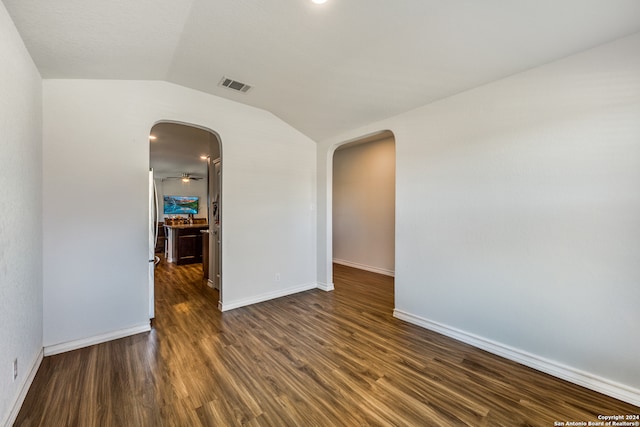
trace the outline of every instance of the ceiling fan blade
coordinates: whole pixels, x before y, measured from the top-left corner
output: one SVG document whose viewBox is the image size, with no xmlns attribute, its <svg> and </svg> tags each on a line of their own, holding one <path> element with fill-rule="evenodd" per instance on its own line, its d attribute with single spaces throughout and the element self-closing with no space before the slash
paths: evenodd
<svg viewBox="0 0 640 427">
<path fill-rule="evenodd" d="M 194 181 L 205 179 L 202 177 L 192 176 L 188 174 L 183 174 L 180 176 L 173 176 L 162 178 L 162 182 L 163 181 L 170 179 L 193 180 L 196 180 Z"/>
</svg>

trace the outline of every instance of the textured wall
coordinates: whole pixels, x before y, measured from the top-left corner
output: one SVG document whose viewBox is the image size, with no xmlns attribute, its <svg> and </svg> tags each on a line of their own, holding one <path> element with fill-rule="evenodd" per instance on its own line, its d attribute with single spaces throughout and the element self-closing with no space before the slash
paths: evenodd
<svg viewBox="0 0 640 427">
<path fill-rule="evenodd" d="M 223 239 L 223 304 L 233 304 L 309 284 L 315 284 L 315 143 L 268 112 L 171 84 L 158 82 L 78 80 L 44 80 L 44 342 L 49 346 L 140 326 L 147 321 L 147 276 L 149 131 L 157 121 L 173 121 L 197 125 L 216 131 L 222 141 L 223 171 L 222 235 Z"/>
<path fill-rule="evenodd" d="M 42 223 L 42 87 L 40 77 L 3 5 L 0 3 L 0 59 L 0 107 L 0 198 L 3 204 L 0 216 L 0 426 L 4 424 L 42 348 L 42 247 L 41 243 Z M 14 358 L 18 358 L 18 379 L 12 381 L 12 365 Z"/>
<path fill-rule="evenodd" d="M 319 251 L 326 247 L 331 223 L 326 213 L 330 205 L 327 188 L 331 152 L 338 143 L 385 129 L 393 130 L 396 140 L 396 309 L 580 371 L 620 390 L 627 386 L 640 397 L 639 342 L 636 338 L 640 315 L 637 304 L 640 299 L 640 80 L 640 35 L 635 35 L 501 80 L 322 142 L 319 146 Z M 331 272 L 326 249 L 319 257 L 319 281 L 329 280 Z"/>
</svg>

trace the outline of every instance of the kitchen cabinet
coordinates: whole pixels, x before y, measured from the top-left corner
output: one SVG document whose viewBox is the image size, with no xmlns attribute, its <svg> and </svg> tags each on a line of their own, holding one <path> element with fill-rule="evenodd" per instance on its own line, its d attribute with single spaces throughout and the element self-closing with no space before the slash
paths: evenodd
<svg viewBox="0 0 640 427">
<path fill-rule="evenodd" d="M 207 230 L 209 225 L 179 225 L 167 226 L 169 233 L 168 240 L 168 261 L 180 265 L 196 263 L 201 263 L 203 251 L 202 238 L 202 234 L 199 230 Z"/>
</svg>

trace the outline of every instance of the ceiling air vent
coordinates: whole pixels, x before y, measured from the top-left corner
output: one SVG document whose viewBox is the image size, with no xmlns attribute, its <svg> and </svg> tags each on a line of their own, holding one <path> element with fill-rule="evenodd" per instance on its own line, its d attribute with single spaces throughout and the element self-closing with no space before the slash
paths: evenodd
<svg viewBox="0 0 640 427">
<path fill-rule="evenodd" d="M 252 87 L 250 85 L 231 79 L 227 77 L 223 77 L 219 84 L 219 86 L 221 86 L 237 91 L 244 93 L 248 92 Z"/>
</svg>

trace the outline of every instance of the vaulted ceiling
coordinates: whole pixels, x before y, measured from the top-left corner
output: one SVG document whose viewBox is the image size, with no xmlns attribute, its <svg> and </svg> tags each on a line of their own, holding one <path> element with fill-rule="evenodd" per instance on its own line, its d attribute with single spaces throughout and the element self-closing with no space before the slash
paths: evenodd
<svg viewBox="0 0 640 427">
<path fill-rule="evenodd" d="M 268 110 L 317 141 L 381 119 L 630 34 L 640 31 L 640 0 L 329 0 L 322 6 L 306 0 L 3 0 L 43 78 L 134 79 L 164 80 Z M 254 86 L 245 95 L 217 85 L 224 75 Z"/>
</svg>

